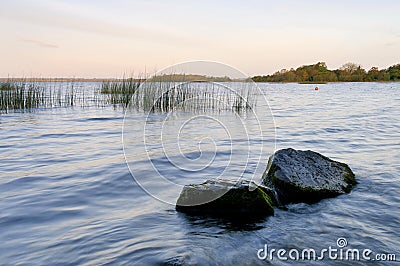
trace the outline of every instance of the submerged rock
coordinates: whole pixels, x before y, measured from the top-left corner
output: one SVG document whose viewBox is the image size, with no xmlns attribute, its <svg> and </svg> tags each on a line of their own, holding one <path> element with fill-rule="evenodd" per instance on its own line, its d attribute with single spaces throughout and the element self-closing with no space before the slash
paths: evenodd
<svg viewBox="0 0 400 266">
<path fill-rule="evenodd" d="M 185 185 L 177 201 L 176 210 L 191 214 L 208 214 L 246 220 L 274 214 L 274 206 L 281 207 L 288 203 L 297 202 L 313 203 L 325 198 L 333 197 L 342 194 L 349 193 L 356 184 L 355 175 L 347 164 L 332 160 L 316 152 L 296 150 L 290 148 L 277 151 L 269 160 L 268 167 L 263 176 L 263 185 L 257 185 L 250 181 L 243 181 L 238 182 L 222 180 L 210 180 L 201 184 Z"/>
<path fill-rule="evenodd" d="M 353 188 L 356 183 L 355 176 L 347 164 L 332 160 L 318 153 L 311 151 L 303 151 L 289 148 L 277 151 L 274 155 L 270 157 L 267 170 L 264 174 L 263 179 L 264 184 L 271 187 L 276 190 L 280 201 L 283 203 L 300 202 L 312 203 L 324 198 L 332 197 L 349 192 Z"/>
<path fill-rule="evenodd" d="M 235 218 L 257 217 L 275 214 L 273 207 L 275 201 L 273 191 L 266 187 L 260 187 L 249 181 L 241 181 L 237 182 L 229 181 L 215 181 L 209 180 L 201 184 L 185 185 L 177 201 L 176 208 L 177 211 L 193 214 L 208 214 L 220 216 L 229 216 Z"/>
</svg>

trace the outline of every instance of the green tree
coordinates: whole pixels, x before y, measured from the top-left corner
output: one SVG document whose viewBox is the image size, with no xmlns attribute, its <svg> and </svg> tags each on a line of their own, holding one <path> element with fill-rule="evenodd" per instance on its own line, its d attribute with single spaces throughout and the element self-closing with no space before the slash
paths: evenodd
<svg viewBox="0 0 400 266">
<path fill-rule="evenodd" d="M 328 69 L 325 62 L 319 62 L 313 65 L 305 65 L 301 66 L 296 69 L 291 68 L 290 70 L 283 69 L 271 75 L 263 76 L 256 76 L 252 78 L 254 81 L 261 82 L 324 82 L 347 81 L 351 82 L 372 81 L 400 81 L 400 64 L 398 64 L 391 66 L 387 69 L 380 70 L 376 67 L 372 67 L 368 72 L 358 64 L 352 63 L 347 63 L 338 69 L 332 71 Z"/>
<path fill-rule="evenodd" d="M 369 81 L 378 81 L 380 78 L 380 72 L 378 68 L 377 67 L 373 67 L 368 71 L 366 80 Z"/>
<path fill-rule="evenodd" d="M 390 67 L 389 67 L 387 72 L 388 72 L 390 76 L 390 80 L 391 80 L 395 81 L 400 80 L 400 64 L 396 64 L 398 65 L 394 65 Z"/>
</svg>

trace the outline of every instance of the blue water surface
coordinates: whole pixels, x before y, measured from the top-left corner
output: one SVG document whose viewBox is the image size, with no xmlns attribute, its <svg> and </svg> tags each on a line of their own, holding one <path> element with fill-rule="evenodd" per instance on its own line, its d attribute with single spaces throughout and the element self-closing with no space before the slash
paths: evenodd
<svg viewBox="0 0 400 266">
<path fill-rule="evenodd" d="M 38 109 L 33 112 L 0 114 L 0 265 L 100 265 L 105 264 L 134 265 L 290 265 L 294 261 L 260 260 L 256 252 L 266 244 L 275 249 L 312 248 L 319 250 L 336 245 L 337 238 L 346 238 L 349 248 L 370 249 L 375 253 L 395 253 L 400 261 L 400 83 L 332 83 L 321 85 L 317 92 L 311 84 L 258 84 L 269 102 L 276 127 L 276 145 L 270 138 L 272 148 L 312 149 L 334 159 L 348 163 L 355 173 L 358 184 L 350 194 L 323 200 L 315 204 L 291 204 L 287 210 L 276 209 L 275 215 L 249 224 L 241 224 L 214 218 L 189 216 L 176 212 L 174 206 L 149 196 L 133 178 L 126 163 L 122 138 L 124 111 L 113 106 L 100 106 Z M 168 176 L 172 183 L 183 184 L 208 179 L 211 173 L 224 172 L 225 162 L 230 161 L 231 173 L 241 170 L 243 159 L 248 152 L 245 139 L 230 140 L 222 129 L 216 129 L 214 143 L 205 141 L 200 148 L 186 144 L 183 152 L 192 160 L 204 155 L 204 162 L 215 155 L 215 163 L 205 171 L 177 172 L 166 156 L 158 152 L 162 142 L 149 141 L 149 151 L 154 151 L 152 158 L 160 171 Z M 150 180 L 153 169 L 149 169 L 146 158 L 140 159 L 141 154 L 129 149 L 129 153 L 134 159 L 132 172 Z M 306 261 L 303 265 L 371 265 L 378 262 L 330 261 Z M 207 135 L 215 124 L 207 122 L 199 128 L 196 124 L 190 134 Z M 173 199 L 178 191 L 158 186 L 149 181 L 162 196 Z M 177 138 L 172 126 L 171 133 L 166 132 L 163 139 L 173 156 L 178 156 L 168 143 Z M 143 142 L 143 135 L 138 126 L 135 138 L 130 139 L 132 146 Z M 143 122 L 143 114 L 133 113 L 126 119 L 137 120 L 138 125 Z M 253 139 L 250 150 L 266 140 Z M 266 165 L 266 158 L 270 155 L 268 150 L 264 155 L 262 164 Z M 267 118 L 270 112 L 266 107 L 264 113 Z M 245 173 L 250 173 L 253 160 Z"/>
</svg>

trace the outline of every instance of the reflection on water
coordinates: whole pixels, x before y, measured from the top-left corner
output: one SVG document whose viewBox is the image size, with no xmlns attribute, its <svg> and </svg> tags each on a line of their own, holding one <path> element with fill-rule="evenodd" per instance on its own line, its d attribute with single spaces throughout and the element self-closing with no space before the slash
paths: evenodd
<svg viewBox="0 0 400 266">
<path fill-rule="evenodd" d="M 220 234 L 227 231 L 252 231 L 264 228 L 263 227 L 263 222 L 265 222 L 267 218 L 256 218 L 248 220 L 248 219 L 232 219 L 221 217 L 211 217 L 203 215 L 192 215 L 180 213 L 178 215 L 184 219 L 184 222 L 190 225 L 194 229 L 191 233 L 195 234 L 199 234 L 203 233 L 207 235 L 209 233 L 207 228 L 211 228 L 210 232 L 217 228 L 221 229 Z"/>
<path fill-rule="evenodd" d="M 189 216 L 175 212 L 174 206 L 156 200 L 143 191 L 133 179 L 125 162 L 121 140 L 123 117 L 122 110 L 106 107 L 46 109 L 30 114 L 15 113 L 0 116 L 0 192 L 1 209 L 0 216 L 0 260 L 2 264 L 133 264 L 174 265 L 197 264 L 210 265 L 223 264 L 252 265 L 263 264 L 290 265 L 287 261 L 259 262 L 256 252 L 266 244 L 276 248 L 307 248 L 322 249 L 335 244 L 336 238 L 345 237 L 352 248 L 368 248 L 376 252 L 400 253 L 399 212 L 400 162 L 400 85 L 387 83 L 324 84 L 315 92 L 312 85 L 284 84 L 260 84 L 271 104 L 277 128 L 277 148 L 311 149 L 349 164 L 355 173 L 359 183 L 350 194 L 322 201 L 313 205 L 301 204 L 288 205 L 287 210 L 277 209 L 274 216 L 249 223 L 240 223 L 209 217 Z M 177 171 L 166 157 L 158 153 L 157 140 L 160 136 L 155 135 L 148 148 L 154 152 L 154 163 L 171 181 L 182 185 L 203 180 L 222 169 L 231 157 L 231 175 L 243 165 L 242 156 L 248 152 L 245 139 L 238 138 L 228 141 L 225 135 L 216 131 L 213 143 L 203 138 L 209 134 L 195 126 L 186 128 L 199 136 L 191 147 L 183 145 L 186 159 L 174 152 L 174 145 L 168 147 L 168 157 L 178 163 L 182 160 L 195 160 L 199 156 L 216 156 L 215 163 L 204 172 Z M 149 171 L 147 161 L 143 158 L 133 164 L 134 172 L 145 176 Z M 179 192 L 152 183 L 152 188 L 168 198 L 175 198 Z M 272 139 L 252 136 L 249 141 L 254 148 L 262 142 L 275 144 Z M 126 118 L 133 123 L 143 123 L 145 119 L 139 115 Z M 131 138 L 128 146 L 143 142 L 143 138 Z M 163 135 L 167 146 L 175 133 Z M 132 131 L 133 136 L 143 136 L 143 127 L 136 132 Z M 251 175 L 254 162 L 250 160 L 247 174 Z M 306 265 L 320 265 L 320 262 L 309 261 Z M 263 164 L 269 155 L 268 150 L 264 155 Z M 246 120 L 250 128 L 253 122 Z M 171 124 L 171 132 L 177 129 Z M 197 145 L 200 141 L 201 155 Z"/>
</svg>

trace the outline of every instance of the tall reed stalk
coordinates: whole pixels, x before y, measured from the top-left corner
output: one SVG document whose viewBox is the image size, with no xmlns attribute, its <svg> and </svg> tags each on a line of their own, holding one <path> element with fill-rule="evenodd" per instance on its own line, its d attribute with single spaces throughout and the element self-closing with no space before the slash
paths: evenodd
<svg viewBox="0 0 400 266">
<path fill-rule="evenodd" d="M 103 107 L 111 104 L 115 107 L 131 108 L 154 112 L 169 112 L 176 109 L 187 111 L 214 111 L 231 110 L 237 112 L 243 111 L 253 108 L 256 102 L 256 96 L 253 92 L 252 83 L 218 83 L 205 80 L 185 80 L 185 75 L 178 75 L 179 79 L 171 75 L 153 77 L 145 81 L 139 78 L 129 78 L 101 83 L 99 87 L 97 82 L 96 88 L 92 91 L 93 95 L 87 92 L 92 86 L 85 84 L 77 84 L 73 81 L 69 82 L 15 82 L 11 81 L 0 84 L 0 113 L 6 113 L 10 111 L 32 111 L 38 108 L 65 107 L 79 106 L 84 107 L 92 103 L 97 107 Z"/>
<path fill-rule="evenodd" d="M 50 85 L 50 83 L 28 82 L 14 82 L 10 82 L 0 83 L 0 113 L 7 113 L 11 111 L 31 111 L 38 108 L 65 107 L 74 106 L 76 101 L 76 93 L 73 82 L 70 84 L 69 88 L 65 89 L 58 88 L 54 85 Z"/>
<path fill-rule="evenodd" d="M 132 97 L 139 87 L 141 83 L 141 79 L 128 78 L 128 79 L 123 78 L 122 80 L 116 81 L 110 81 L 102 83 L 100 93 L 107 95 L 105 100 L 109 103 L 116 105 L 121 103 L 124 108 L 127 107 Z"/>
<path fill-rule="evenodd" d="M 250 109 L 254 107 L 256 98 L 252 90 L 251 85 L 245 83 L 238 89 L 233 89 L 223 83 L 219 83 L 204 81 L 177 81 L 163 80 L 158 77 L 155 80 L 150 79 L 142 84 L 132 96 L 130 106 L 147 111 L 154 112 L 168 112 L 174 109 L 178 109 L 186 111 L 211 110 L 215 111 L 230 110 L 238 112 Z"/>
</svg>

